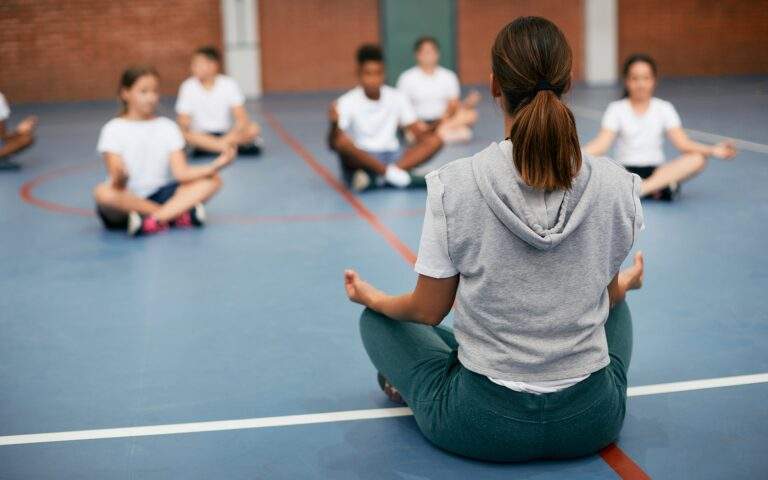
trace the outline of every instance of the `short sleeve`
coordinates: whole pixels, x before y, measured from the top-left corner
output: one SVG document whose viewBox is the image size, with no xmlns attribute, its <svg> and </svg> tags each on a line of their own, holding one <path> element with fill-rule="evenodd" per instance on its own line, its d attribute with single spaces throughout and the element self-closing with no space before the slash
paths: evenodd
<svg viewBox="0 0 768 480">
<path fill-rule="evenodd" d="M 447 249 L 447 243 L 441 239 L 438 231 L 437 224 L 434 220 L 434 214 L 427 200 L 427 204 L 421 237 L 417 260 L 414 268 L 417 273 L 433 278 L 448 278 L 457 275 L 458 273 L 449 256 Z M 441 235 L 445 235 L 444 231 Z"/>
<path fill-rule="evenodd" d="M 618 107 L 617 103 L 611 103 L 607 108 L 602 118 L 601 127 L 605 129 L 610 130 L 614 132 L 618 132 L 620 127 L 620 121 Z"/>
<path fill-rule="evenodd" d="M 175 109 L 178 114 L 191 114 L 193 110 L 192 100 L 191 96 L 192 92 L 190 90 L 188 83 L 184 82 L 181 86 L 179 90 L 175 106 Z"/>
<path fill-rule="evenodd" d="M 645 229 L 644 214 L 642 204 L 640 200 L 641 196 L 641 187 L 642 179 L 637 175 L 633 175 L 633 195 L 635 215 L 634 220 L 634 240 L 636 241 L 640 232 Z"/>
<path fill-rule="evenodd" d="M 417 121 L 417 116 L 411 102 L 407 99 L 405 95 L 398 93 L 399 111 L 398 122 L 401 127 L 405 127 L 414 123 Z"/>
<path fill-rule="evenodd" d="M 406 72 L 404 72 L 400 74 L 396 83 L 396 89 L 402 93 L 400 94 L 407 95 L 407 76 Z"/>
<path fill-rule="evenodd" d="M 676 110 L 672 104 L 666 101 L 663 105 L 662 112 L 663 126 L 665 130 L 681 127 L 681 120 Z"/>
<path fill-rule="evenodd" d="M 185 146 L 185 141 L 182 133 L 178 125 L 170 119 L 166 119 L 167 121 L 167 138 L 168 146 L 171 151 L 175 151 L 183 149 Z"/>
<path fill-rule="evenodd" d="M 108 153 L 122 154 L 122 145 L 120 131 L 120 126 L 112 121 L 106 124 L 101 130 L 97 146 L 97 151 L 100 153 Z"/>
<path fill-rule="evenodd" d="M 347 130 L 351 127 L 353 111 L 353 107 L 352 103 L 348 97 L 344 96 L 339 98 L 336 102 L 336 108 L 338 116 L 338 125 L 341 130 Z"/>
<path fill-rule="evenodd" d="M 228 100 L 229 104 L 228 107 L 236 107 L 244 105 L 245 101 L 245 97 L 236 81 L 230 78 L 229 85 L 229 96 Z"/>
<path fill-rule="evenodd" d="M 1 94 L 0 95 L 0 121 L 3 121 L 9 118 L 10 114 L 10 109 L 6 101 L 5 97 Z"/>
<path fill-rule="evenodd" d="M 447 86 L 447 92 L 449 97 L 453 99 L 455 98 L 459 98 L 460 94 L 460 86 L 457 75 L 453 71 L 447 70 L 448 75 L 446 84 Z"/>
</svg>

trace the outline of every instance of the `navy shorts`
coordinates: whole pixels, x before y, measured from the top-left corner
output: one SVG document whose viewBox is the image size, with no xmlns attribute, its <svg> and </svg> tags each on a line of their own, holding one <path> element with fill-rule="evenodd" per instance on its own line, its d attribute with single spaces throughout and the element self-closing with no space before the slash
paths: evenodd
<svg viewBox="0 0 768 480">
<path fill-rule="evenodd" d="M 653 174 L 657 167 L 653 166 L 625 166 L 626 170 L 632 173 L 636 174 L 642 178 L 640 179 L 645 179 L 649 177 Z"/>
<path fill-rule="evenodd" d="M 128 225 L 128 214 L 117 214 L 105 211 L 101 206 L 97 205 L 96 212 L 98 216 L 107 230 L 125 230 Z M 178 182 L 172 182 L 161 187 L 145 198 L 159 204 L 164 204 L 174 195 L 179 185 Z"/>
<path fill-rule="evenodd" d="M 680 186 L 678 185 L 674 191 L 670 187 L 666 187 L 654 194 L 646 195 L 646 197 L 664 201 L 672 201 L 679 192 Z M 649 178 L 654 173 L 657 168 L 656 166 L 625 166 L 626 170 L 639 176 L 643 179 Z"/>
</svg>

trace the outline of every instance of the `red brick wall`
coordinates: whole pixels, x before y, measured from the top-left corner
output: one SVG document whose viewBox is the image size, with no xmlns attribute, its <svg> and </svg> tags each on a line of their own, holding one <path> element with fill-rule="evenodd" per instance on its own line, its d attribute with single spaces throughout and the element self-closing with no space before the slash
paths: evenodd
<svg viewBox="0 0 768 480">
<path fill-rule="evenodd" d="M 567 37 L 573 51 L 574 63 L 574 77 L 579 80 L 583 77 L 584 57 L 584 14 L 583 0 L 457 0 L 458 33 L 457 46 L 459 73 L 462 83 L 475 84 L 484 84 L 488 82 L 490 71 L 490 50 L 496 35 L 501 28 L 518 16 L 536 15 L 547 18 L 559 26 Z"/>
<path fill-rule="evenodd" d="M 164 94 L 176 94 L 179 83 L 187 76 L 190 52 L 202 44 L 222 45 L 221 22 L 219 0 L 139 0 L 123 1 L 101 0 L 0 0 L 0 89 L 11 102 L 95 99 L 114 97 L 120 72 L 131 63 L 150 63 L 157 67 L 162 77 L 162 89 Z"/>
<path fill-rule="evenodd" d="M 619 1 L 619 61 L 620 67 L 627 55 L 636 52 L 648 53 L 657 59 L 661 75 L 714 75 L 768 73 L 768 0 L 644 0 L 639 2 Z"/>
<path fill-rule="evenodd" d="M 379 42 L 379 6 L 377 0 L 259 0 L 263 87 L 265 92 L 288 91 L 308 91 L 351 87 L 355 81 L 355 51 L 362 42 Z"/>
</svg>

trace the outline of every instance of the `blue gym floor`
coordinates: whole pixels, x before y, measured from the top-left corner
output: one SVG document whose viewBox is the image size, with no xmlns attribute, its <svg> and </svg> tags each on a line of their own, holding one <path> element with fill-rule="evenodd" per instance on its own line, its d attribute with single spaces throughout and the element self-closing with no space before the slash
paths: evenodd
<svg viewBox="0 0 768 480">
<path fill-rule="evenodd" d="M 103 231 L 92 212 L 91 188 L 105 176 L 94 148 L 100 127 L 117 111 L 114 102 L 14 106 L 14 121 L 31 112 L 40 116 L 39 140 L 16 159 L 25 165 L 21 172 L 0 172 L 0 290 L 0 438 L 18 435 L 394 408 L 380 391 L 358 336 L 357 321 L 361 308 L 346 301 L 342 284 L 342 269 L 352 266 L 373 283 L 393 293 L 410 289 L 416 279 L 403 249 L 392 248 L 398 238 L 412 251 L 417 250 L 425 198 L 424 190 L 380 190 L 359 195 L 357 208 L 321 175 L 325 170 L 337 175 L 336 158 L 325 148 L 326 109 L 333 94 L 270 95 L 248 107 L 264 128 L 266 151 L 258 160 L 242 158 L 223 174 L 225 188 L 209 203 L 210 226 L 137 239 Z M 646 253 L 645 288 L 629 297 L 635 323 L 635 348 L 630 373 L 630 386 L 768 373 L 768 140 L 768 77 L 663 80 L 657 95 L 675 103 L 687 128 L 753 142 L 731 163 L 714 160 L 703 174 L 684 185 L 681 198 L 672 204 L 644 202 L 647 226 L 637 247 Z M 206 432 L 0 445 L 0 479 L 241 478 L 245 479 L 354 478 L 448 479 L 537 478 L 618 478 L 600 455 L 573 461 L 505 465 L 477 463 L 436 450 L 421 437 L 411 416 Z M 638 396 L 629 399 L 627 420 L 618 445 L 645 473 L 655 478 L 768 478 L 768 383 L 761 383 Z M 600 111 L 620 94 L 618 88 L 576 88 L 569 99 L 576 113 L 582 142 L 598 132 Z M 446 148 L 428 167 L 467 155 L 502 137 L 501 114 L 485 93 L 475 138 L 469 145 Z M 169 100 L 161 113 L 172 115 Z"/>
</svg>

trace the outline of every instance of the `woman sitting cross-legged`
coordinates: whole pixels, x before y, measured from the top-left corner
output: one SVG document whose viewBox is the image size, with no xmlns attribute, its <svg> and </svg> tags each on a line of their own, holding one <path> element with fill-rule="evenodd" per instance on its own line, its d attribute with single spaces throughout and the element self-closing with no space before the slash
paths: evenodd
<svg viewBox="0 0 768 480">
<path fill-rule="evenodd" d="M 573 116 L 561 98 L 569 87 L 573 56 L 562 32 L 547 19 L 522 16 L 500 30 L 492 49 L 492 93 L 502 106 L 507 139 L 494 143 L 472 157 L 453 162 L 427 176 L 428 200 L 416 270 L 420 274 L 414 291 L 394 297 L 375 289 L 351 269 L 344 273 L 348 298 L 367 307 L 359 321 L 363 343 L 380 376 L 380 384 L 392 399 L 405 401 L 412 409 L 419 428 L 428 440 L 447 451 L 482 460 L 509 461 L 575 457 L 595 453 L 617 439 L 626 411 L 627 374 L 632 350 L 632 319 L 624 299 L 627 291 L 641 287 L 644 260 L 639 252 L 632 267 L 619 272 L 644 221 L 639 200 L 640 178 L 610 161 L 581 155 Z M 455 305 L 454 330 L 438 326 Z"/>
</svg>

